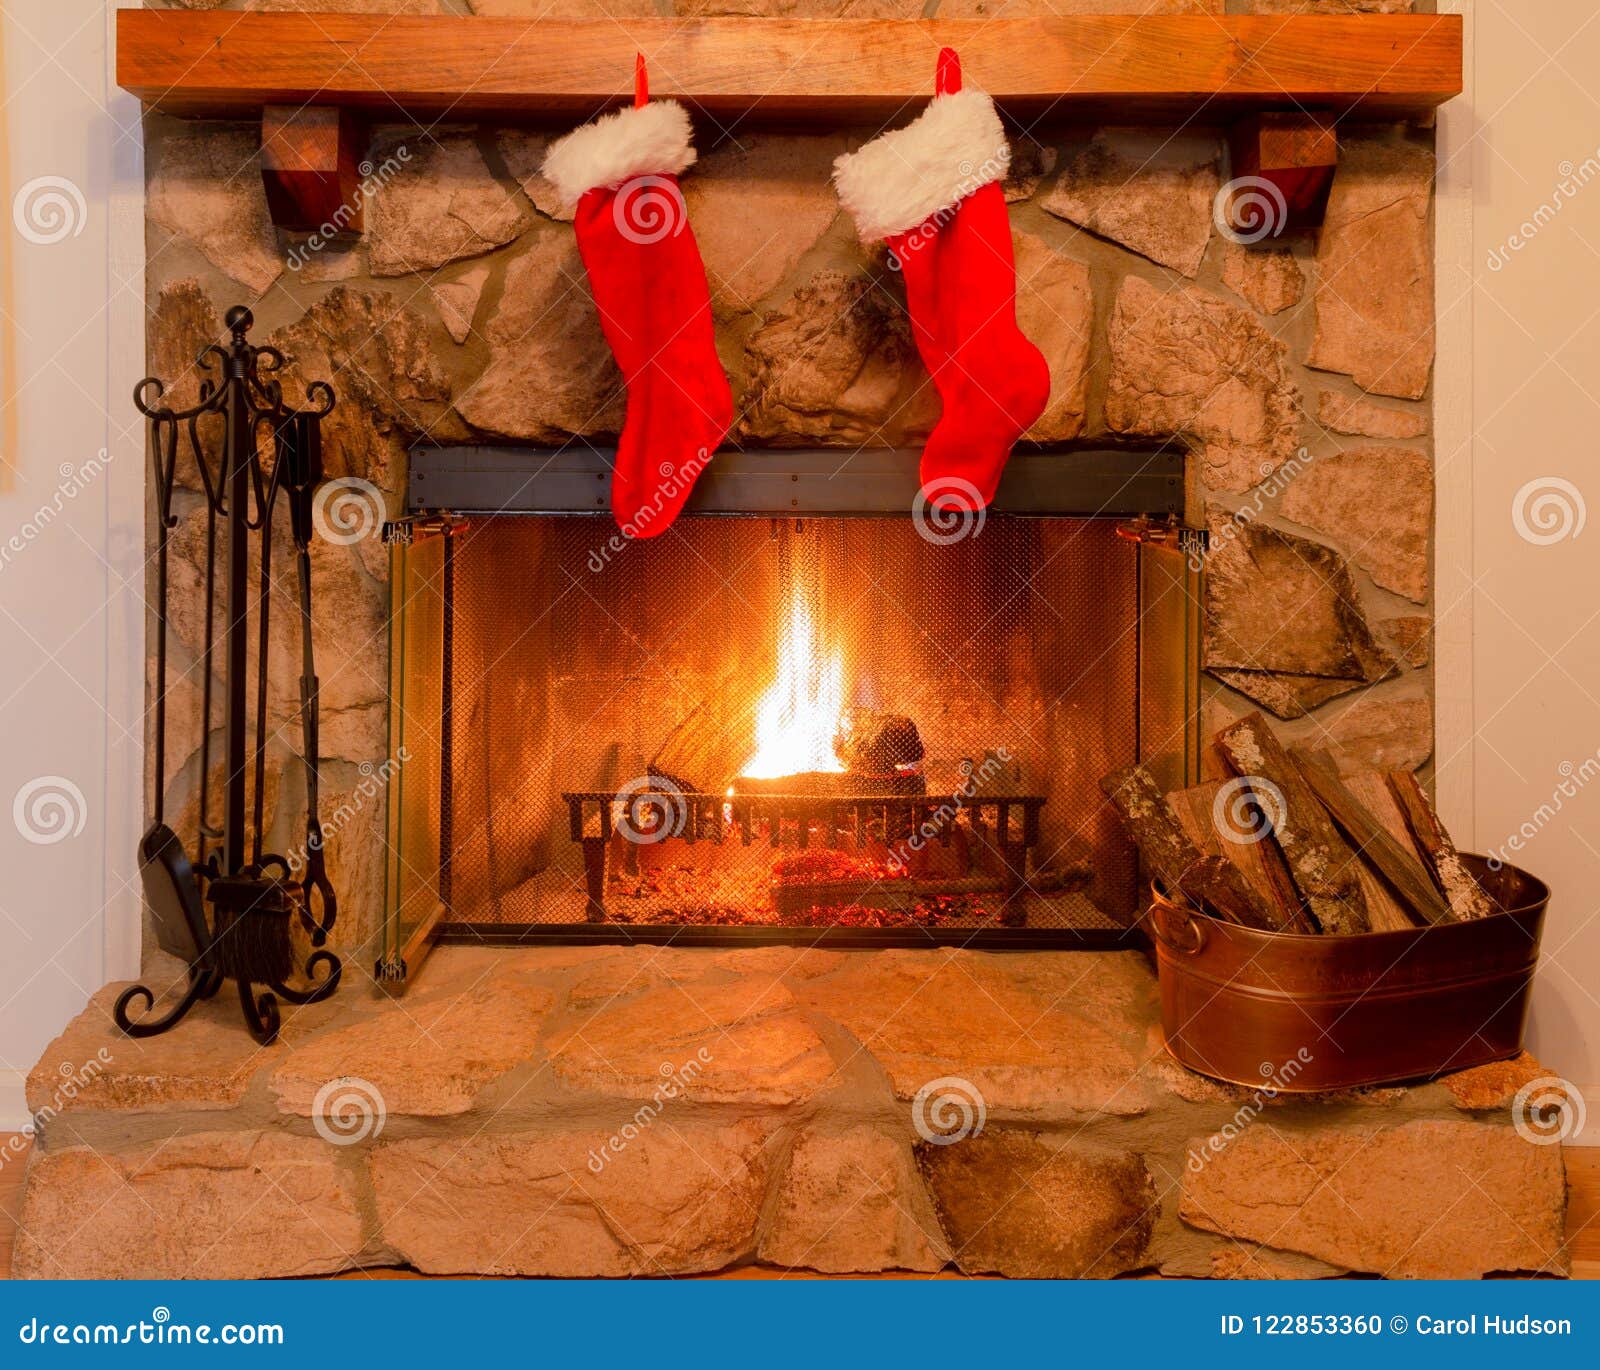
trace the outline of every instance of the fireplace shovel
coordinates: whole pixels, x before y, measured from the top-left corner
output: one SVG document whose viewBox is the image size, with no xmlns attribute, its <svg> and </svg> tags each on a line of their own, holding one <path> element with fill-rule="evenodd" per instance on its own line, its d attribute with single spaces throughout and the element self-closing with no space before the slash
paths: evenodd
<svg viewBox="0 0 1600 1370">
<path fill-rule="evenodd" d="M 135 1022 L 129 1012 L 130 1003 L 142 999 L 145 1010 L 154 1004 L 154 996 L 142 985 L 129 986 L 116 1001 L 114 1016 L 120 1028 L 132 1038 L 159 1034 L 183 1016 L 197 998 L 213 996 L 222 984 L 210 957 L 210 935 L 202 895 L 190 858 L 176 832 L 164 822 L 168 557 L 172 479 L 177 430 L 174 424 L 163 433 L 158 429 L 158 494 L 157 677 L 154 725 L 154 817 L 138 848 L 140 874 L 145 898 L 152 912 L 159 947 L 189 964 L 189 983 L 181 999 L 170 1012 L 157 1019 Z M 204 667 L 209 677 L 209 639 Z"/>
</svg>

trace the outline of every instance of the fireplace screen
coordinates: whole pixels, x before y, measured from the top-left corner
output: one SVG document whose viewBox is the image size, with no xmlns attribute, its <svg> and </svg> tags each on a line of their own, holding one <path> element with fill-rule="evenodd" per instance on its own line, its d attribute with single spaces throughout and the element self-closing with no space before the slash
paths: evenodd
<svg viewBox="0 0 1600 1370">
<path fill-rule="evenodd" d="M 1193 587 L 1179 555 L 1129 541 L 1112 518 L 990 516 L 977 533 L 954 538 L 914 517 L 687 517 L 653 541 L 622 540 L 609 517 L 476 517 L 395 546 L 388 973 L 398 977 L 428 939 L 782 940 L 1016 945 L 1039 940 L 1100 944 L 1121 934 L 1137 903 L 1137 860 L 1097 785 L 1101 775 L 1139 759 L 1164 759 L 1178 784 L 1188 761 Z"/>
</svg>

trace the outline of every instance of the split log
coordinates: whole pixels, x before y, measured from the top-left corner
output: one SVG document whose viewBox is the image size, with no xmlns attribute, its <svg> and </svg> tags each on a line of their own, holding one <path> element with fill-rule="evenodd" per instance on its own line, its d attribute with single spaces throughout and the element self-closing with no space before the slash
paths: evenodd
<svg viewBox="0 0 1600 1370">
<path fill-rule="evenodd" d="M 1412 772 L 1398 770 L 1387 773 L 1387 785 L 1401 811 L 1412 838 L 1442 892 L 1456 920 L 1467 921 L 1489 916 L 1494 910 L 1488 895 L 1468 871 L 1450 837 Z"/>
<path fill-rule="evenodd" d="M 1171 889 L 1226 920 L 1262 930 L 1276 930 L 1279 925 L 1271 908 L 1249 885 L 1236 867 L 1220 857 L 1206 856 L 1186 834 L 1172 806 L 1167 802 L 1150 772 L 1139 765 L 1117 771 L 1101 779 L 1101 788 L 1112 802 L 1150 869 Z"/>
<path fill-rule="evenodd" d="M 1370 863 L 1403 901 L 1408 911 L 1430 923 L 1454 921 L 1452 912 L 1420 861 L 1400 844 L 1349 791 L 1329 758 L 1306 749 L 1296 749 L 1292 756 L 1305 781 L 1361 853 L 1363 859 Z"/>
<path fill-rule="evenodd" d="M 1323 933 L 1341 935 L 1370 931 L 1370 917 L 1361 888 L 1355 854 L 1343 839 L 1297 767 L 1258 711 L 1219 732 L 1217 742 L 1230 766 L 1253 787 L 1268 813 L 1275 839 L 1286 860 L 1294 883 Z M 1267 803 L 1267 784 L 1277 790 Z"/>
<path fill-rule="evenodd" d="M 1342 781 L 1350 792 L 1403 848 L 1412 849 L 1413 843 L 1403 815 L 1388 787 L 1383 772 L 1369 770 L 1342 775 Z M 1410 930 L 1425 921 L 1411 914 L 1408 908 L 1367 861 L 1359 861 L 1361 886 L 1367 900 L 1372 931 Z"/>
<path fill-rule="evenodd" d="M 761 691 L 755 682 L 734 672 L 712 686 L 698 703 L 674 725 L 648 763 L 647 772 L 688 793 L 721 793 L 743 765 L 748 763 L 755 751 L 755 715 Z"/>
<path fill-rule="evenodd" d="M 1217 831 L 1216 813 L 1218 797 L 1224 791 L 1224 782 L 1216 781 L 1172 792 L 1166 796 L 1187 836 L 1208 856 L 1224 858 L 1237 867 L 1246 881 L 1275 912 L 1277 928 L 1282 931 L 1313 933 L 1317 929 L 1306 914 L 1278 848 L 1269 840 L 1244 843 L 1228 841 Z"/>
</svg>

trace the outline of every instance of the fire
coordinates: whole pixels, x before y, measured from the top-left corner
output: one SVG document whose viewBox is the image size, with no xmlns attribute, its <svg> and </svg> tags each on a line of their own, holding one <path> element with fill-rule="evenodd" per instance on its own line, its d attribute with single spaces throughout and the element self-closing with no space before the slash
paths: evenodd
<svg viewBox="0 0 1600 1370">
<path fill-rule="evenodd" d="M 832 742 L 843 707 L 843 661 L 838 651 L 825 651 L 804 594 L 791 594 L 778 646 L 777 679 L 758 704 L 756 715 L 756 753 L 741 772 L 751 778 L 776 778 L 806 772 L 836 772 L 844 769 L 833 753 Z"/>
</svg>

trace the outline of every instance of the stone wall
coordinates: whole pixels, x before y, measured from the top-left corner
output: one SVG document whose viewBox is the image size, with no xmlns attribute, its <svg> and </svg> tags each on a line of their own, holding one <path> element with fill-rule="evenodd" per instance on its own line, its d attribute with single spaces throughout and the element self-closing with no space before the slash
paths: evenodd
<svg viewBox="0 0 1600 1370">
<path fill-rule="evenodd" d="M 1047 127 L 1017 138 L 1009 183 L 1022 325 L 1050 359 L 1054 397 L 1028 439 L 1046 442 L 1171 439 L 1190 451 L 1190 518 L 1209 521 L 1216 539 L 1206 613 L 1207 727 L 1257 705 L 1357 762 L 1419 767 L 1432 751 L 1430 541 L 1433 463 L 1427 402 L 1433 353 L 1430 130 L 1345 127 L 1326 227 L 1265 249 L 1237 245 L 1215 232 L 1211 203 L 1227 171 L 1218 133 Z M 370 480 L 396 509 L 411 442 L 475 440 L 545 443 L 615 432 L 624 395 L 598 328 L 569 225 L 539 171 L 546 135 L 470 123 L 373 130 L 365 237 L 322 249 L 271 227 L 259 176 L 256 127 L 147 118 L 149 364 L 192 403 L 197 382 L 191 362 L 235 300 L 252 304 L 256 340 L 282 347 L 303 379 L 330 378 L 341 399 L 326 433 L 329 474 Z M 910 340 L 899 282 L 880 252 L 859 247 L 827 181 L 832 159 L 876 129 L 785 136 L 740 126 L 728 137 L 706 127 L 684 189 L 712 286 L 719 350 L 735 387 L 737 440 L 749 444 L 915 445 L 937 415 L 936 402 Z M 374 538 L 314 547 L 325 812 L 343 811 L 327 855 L 342 900 L 338 940 L 368 969 L 383 898 L 383 794 L 372 778 L 385 753 L 387 555 Z M 180 496 L 173 579 L 178 593 L 170 681 L 173 739 L 196 737 L 202 614 L 196 598 L 203 514 L 193 491 Z M 291 582 L 278 599 L 268 821 L 273 844 L 291 846 L 290 815 L 300 810 Z M 677 13 L 909 15 L 935 9 L 919 0 L 677 0 Z M 945 16 L 1152 9 L 1147 0 L 941 0 Z M 477 13 L 657 13 L 654 0 L 468 0 Z M 199 756 L 172 755 L 167 813 L 192 832 Z M 1394 0 L 1252 0 L 1254 11 L 1406 9 Z M 317 8 L 418 12 L 464 7 L 456 0 L 318 0 Z M 1177 0 L 1161 9 L 1223 11 L 1219 0 Z"/>
</svg>

